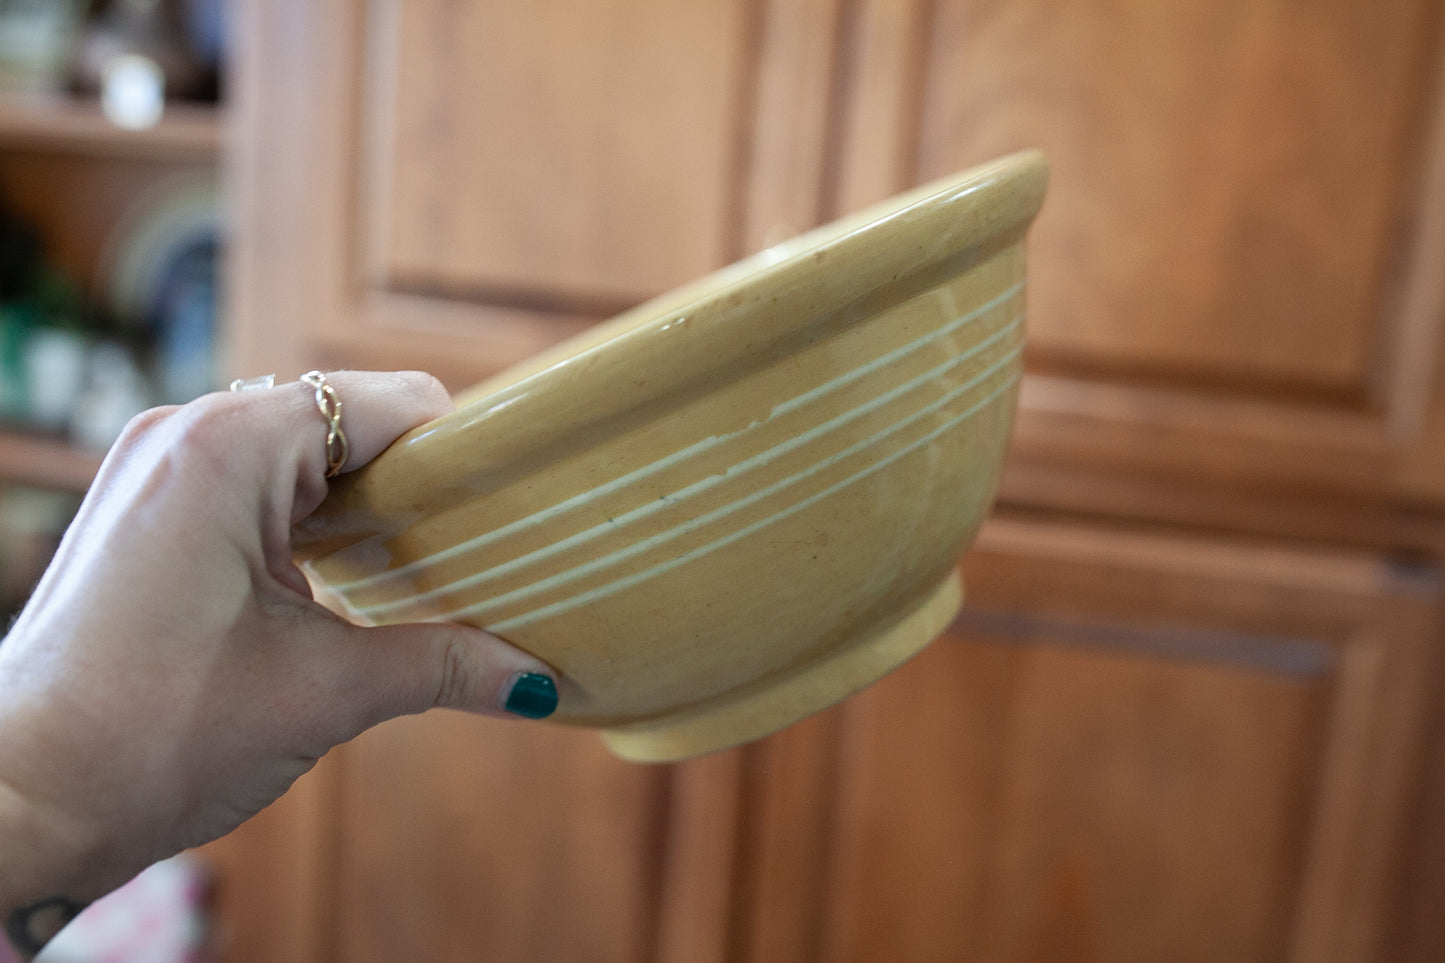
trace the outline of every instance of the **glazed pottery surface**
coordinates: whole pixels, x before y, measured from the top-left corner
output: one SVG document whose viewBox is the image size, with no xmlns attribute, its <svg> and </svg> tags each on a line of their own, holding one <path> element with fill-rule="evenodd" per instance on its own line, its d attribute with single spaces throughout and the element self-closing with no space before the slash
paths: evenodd
<svg viewBox="0 0 1445 963">
<path fill-rule="evenodd" d="M 599 728 L 614 752 L 633 760 L 672 761 L 770 734 L 857 691 L 923 648 L 945 628 L 962 602 L 955 565 L 991 505 L 1014 414 L 1024 332 L 1024 233 L 1042 201 L 1047 175 L 1042 155 L 1025 152 L 938 182 L 788 242 L 629 312 L 467 392 L 454 413 L 407 434 L 368 466 L 341 479 L 325 502 L 295 533 L 298 556 L 324 596 L 357 621 L 457 620 L 488 628 L 548 662 L 561 673 L 559 722 Z"/>
</svg>

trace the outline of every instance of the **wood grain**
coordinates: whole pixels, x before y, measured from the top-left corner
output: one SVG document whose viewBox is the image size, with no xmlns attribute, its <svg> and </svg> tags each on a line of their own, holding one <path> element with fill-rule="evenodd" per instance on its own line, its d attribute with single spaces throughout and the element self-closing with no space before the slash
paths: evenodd
<svg viewBox="0 0 1445 963">
<path fill-rule="evenodd" d="M 894 954 L 902 960 L 1264 960 L 1280 958 L 1293 885 L 1297 820 L 1308 803 L 1319 695 L 1307 679 L 1268 677 L 1183 662 L 1079 649 L 1049 632 L 998 636 L 967 630 L 848 711 L 852 752 L 844 792 L 843 850 L 825 960 L 871 960 Z M 924 816 L 927 799 L 939 815 Z"/>
<path fill-rule="evenodd" d="M 731 0 L 709 0 L 674 7 L 640 0 L 550 0 L 522 5 L 430 2 L 375 4 L 370 42 L 396 46 L 370 58 L 387 79 L 373 78 L 362 141 L 386 176 L 369 181 L 381 193 L 361 198 L 369 241 L 387 286 L 442 291 L 498 287 L 630 302 L 657 293 L 722 264 L 730 187 L 728 166 L 733 91 L 741 64 L 742 5 Z"/>
<path fill-rule="evenodd" d="M 841 81 L 844 90 L 839 102 L 836 196 L 830 200 L 837 211 L 853 211 L 880 201 L 914 184 L 919 177 L 918 151 L 934 12 L 931 0 L 856 0 L 848 5 L 843 30 Z"/>
<path fill-rule="evenodd" d="M 231 834 L 196 851 L 214 883 L 209 906 L 213 931 L 208 941 L 220 961 L 231 963 L 265 960 L 277 963 L 315 963 L 337 959 L 334 872 L 339 838 L 338 758 L 334 755 L 322 760 L 314 770 L 299 780 L 283 798 Z"/>
<path fill-rule="evenodd" d="M 738 875 L 737 841 L 743 816 L 742 780 L 744 751 L 734 750 L 670 766 L 668 833 L 664 843 L 665 863 L 659 910 L 659 932 L 656 958 L 661 963 L 725 963 L 731 959 L 736 891 L 741 882 Z"/>
<path fill-rule="evenodd" d="M 739 880 L 731 938 L 732 959 L 750 961 L 814 960 L 826 926 L 824 895 L 832 885 L 829 876 L 839 762 L 836 712 L 827 712 L 805 720 L 778 735 L 745 748 L 746 767 L 742 784 L 745 808 L 738 839 Z"/>
<path fill-rule="evenodd" d="M 831 213 L 828 179 L 834 167 L 833 145 L 837 73 L 836 46 L 841 27 L 842 0 L 763 3 L 749 102 L 754 108 L 743 134 L 751 151 L 747 159 L 741 235 L 735 256 L 753 253 L 826 221 Z"/>
<path fill-rule="evenodd" d="M 656 942 L 665 770 L 627 765 L 607 754 L 592 734 L 557 727 L 526 726 L 447 712 L 387 723 L 346 747 L 342 779 L 341 846 L 332 880 L 338 904 L 338 959 L 350 961 L 469 961 L 482 957 L 513 961 L 616 961 L 648 958 Z"/>
</svg>

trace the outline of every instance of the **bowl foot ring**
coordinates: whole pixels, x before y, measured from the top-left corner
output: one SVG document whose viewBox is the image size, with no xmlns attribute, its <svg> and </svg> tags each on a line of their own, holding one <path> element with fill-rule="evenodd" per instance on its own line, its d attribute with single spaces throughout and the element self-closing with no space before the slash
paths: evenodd
<svg viewBox="0 0 1445 963">
<path fill-rule="evenodd" d="M 600 732 L 611 751 L 628 761 L 658 763 L 675 761 L 728 748 L 769 735 L 846 698 L 902 664 L 937 638 L 954 618 L 962 604 L 962 584 L 955 570 L 906 617 L 871 637 L 816 662 L 774 684 L 728 695 L 675 714 Z"/>
</svg>

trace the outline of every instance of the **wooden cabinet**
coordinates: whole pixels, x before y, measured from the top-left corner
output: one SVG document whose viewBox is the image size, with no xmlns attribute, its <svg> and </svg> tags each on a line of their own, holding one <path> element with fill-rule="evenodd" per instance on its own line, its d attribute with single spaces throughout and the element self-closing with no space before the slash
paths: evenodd
<svg viewBox="0 0 1445 963">
<path fill-rule="evenodd" d="M 754 819 L 743 842 L 746 959 L 907 960 L 1388 960 L 1394 893 L 1438 623 L 1438 580 L 1360 557 L 1260 548 L 1005 518 L 991 522 L 964 567 L 972 603 L 947 637 L 902 670 L 833 712 L 747 751 Z"/>
<path fill-rule="evenodd" d="M 1445 59 L 1437 0 L 1170 4 L 1033 0 L 750 0 L 469 3 L 244 4 L 230 182 L 235 200 L 230 342 L 233 374 L 343 366 L 427 367 L 459 387 L 680 281 L 896 190 L 1017 147 L 1044 146 L 1054 162 L 1054 184 L 1032 240 L 1028 372 L 999 512 L 965 563 L 968 608 L 943 641 L 875 688 L 770 740 L 678 766 L 640 769 L 609 758 L 586 733 L 441 715 L 391 723 L 338 750 L 277 806 L 214 848 L 224 934 L 233 959 L 931 960 L 1426 960 L 1445 947 L 1431 899 L 1445 867 L 1445 766 L 1435 765 L 1445 542 L 1445 385 L 1438 374 L 1445 295 Z"/>
<path fill-rule="evenodd" d="M 478 724 L 478 720 L 454 714 L 410 720 L 376 730 L 346 749 L 338 789 L 343 799 L 336 852 L 336 944 L 339 960 L 366 961 L 471 959 L 604 961 L 646 959 L 652 945 L 660 887 L 659 834 L 666 821 L 667 771 L 620 765 L 593 739 L 555 728 L 525 733 L 501 732 L 506 723 Z"/>
</svg>

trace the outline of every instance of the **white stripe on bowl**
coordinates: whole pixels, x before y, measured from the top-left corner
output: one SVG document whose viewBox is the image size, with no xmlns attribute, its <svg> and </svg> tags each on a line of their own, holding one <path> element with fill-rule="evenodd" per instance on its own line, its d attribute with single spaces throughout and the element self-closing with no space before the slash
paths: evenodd
<svg viewBox="0 0 1445 963">
<path fill-rule="evenodd" d="M 903 419 L 792 475 L 709 512 L 685 520 L 672 528 L 548 577 L 479 603 L 439 616 L 443 618 L 478 615 L 575 581 L 666 543 L 751 505 L 865 450 L 911 424 L 937 411 L 968 392 L 1012 362 L 1022 352 L 1022 345 L 1018 345 L 993 363 L 978 375 Z M 422 596 L 413 596 L 380 606 L 354 610 L 367 615 L 402 607 L 431 598 L 475 577 L 471 577 L 431 591 Z M 995 398 L 1012 383 L 1012 378 L 963 415 L 944 423 L 951 426 Z"/>
<path fill-rule="evenodd" d="M 620 592 L 686 564 L 807 508 L 887 466 L 930 442 L 946 431 L 957 426 L 998 398 L 1018 381 L 1019 373 L 1015 372 L 999 387 L 978 403 L 903 448 L 800 502 L 688 552 L 657 564 L 649 568 L 541 608 L 488 626 L 489 630 L 499 633 L 506 633 Z M 485 608 L 485 604 L 447 613 L 440 619 L 452 619 Z"/>
<path fill-rule="evenodd" d="M 765 465 L 845 425 L 883 407 L 911 391 L 931 383 L 946 372 L 993 345 L 1020 327 L 1021 317 L 1016 319 L 964 352 L 850 410 L 710 476 L 573 535 L 487 569 L 431 589 L 373 605 L 355 607 L 358 613 L 369 617 L 475 587 L 605 535 Z M 1016 347 L 965 384 L 946 393 L 942 399 L 860 443 L 865 447 L 975 387 L 1015 356 L 1020 349 Z M 728 513 L 747 506 L 762 497 L 835 462 L 826 458 L 807 469 L 724 507 Z M 662 535 L 685 534 L 687 522 L 634 545 L 646 546 Z M 711 512 L 689 522 L 710 518 Z M 856 451 L 858 444 L 844 452 Z"/>
<path fill-rule="evenodd" d="M 709 437 L 631 472 L 471 539 L 395 568 L 346 583 L 331 586 L 333 591 L 344 593 L 353 592 L 391 579 L 410 575 L 425 568 L 477 549 L 531 526 L 544 524 L 555 517 L 605 495 L 624 488 L 770 422 L 877 370 L 977 320 L 1015 296 L 1024 288 L 1024 282 L 1020 281 L 975 309 L 913 341 L 774 407 L 767 418 L 737 432 Z"/>
</svg>

